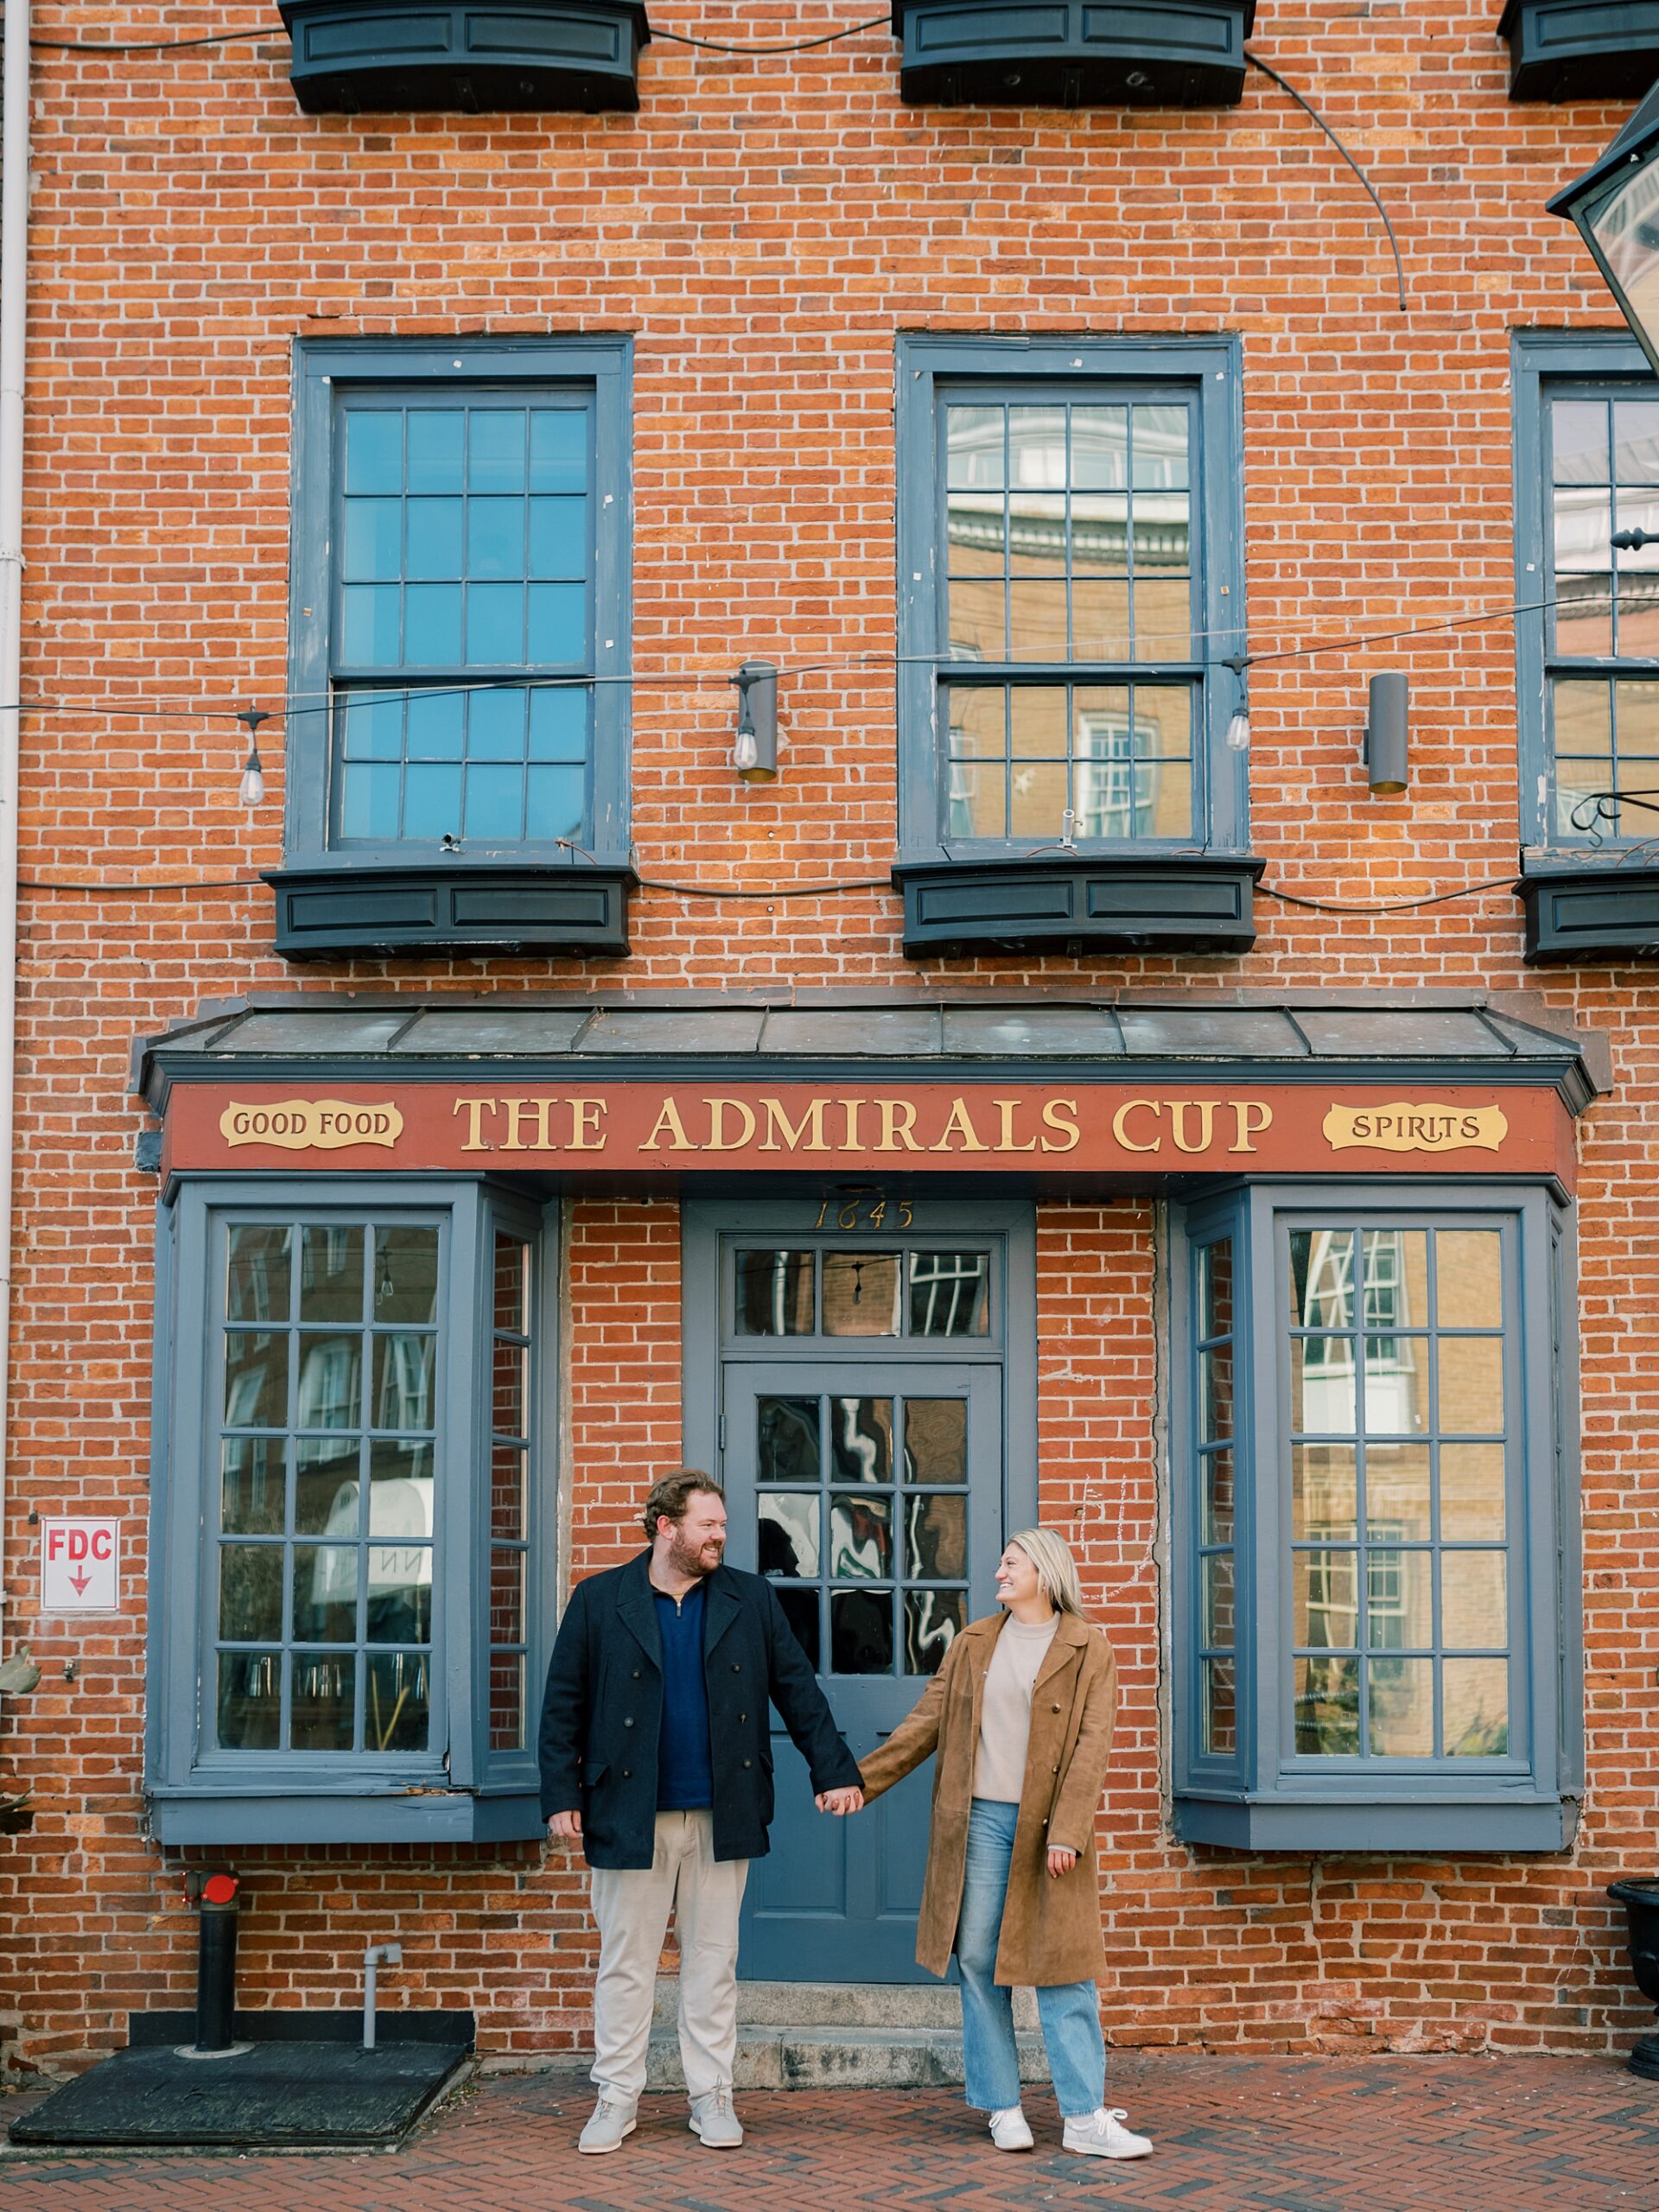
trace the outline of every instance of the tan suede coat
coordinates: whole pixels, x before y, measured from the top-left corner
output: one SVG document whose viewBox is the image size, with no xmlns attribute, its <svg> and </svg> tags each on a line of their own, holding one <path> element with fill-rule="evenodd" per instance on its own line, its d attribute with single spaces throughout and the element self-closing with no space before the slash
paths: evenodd
<svg viewBox="0 0 1659 2212">
<path fill-rule="evenodd" d="M 1103 1632 L 1074 1616 L 1063 1614 L 1033 1685 L 1028 1751 L 994 1978 L 999 1985 L 1045 1986 L 1102 1978 L 1104 1964 L 1094 1828 L 1109 1752 L 1116 1713 L 1116 1661 Z M 935 1974 L 945 1974 L 954 1948 L 963 1891 L 974 1770 L 986 1675 L 1007 1615 L 999 1611 L 963 1629 L 918 1706 L 860 1768 L 867 1799 L 880 1796 L 931 1756 L 936 1757 L 930 1842 L 916 1952 L 918 1963 Z M 1046 1850 L 1052 1844 L 1079 1853 L 1074 1870 L 1056 1878 L 1046 1872 Z"/>
</svg>

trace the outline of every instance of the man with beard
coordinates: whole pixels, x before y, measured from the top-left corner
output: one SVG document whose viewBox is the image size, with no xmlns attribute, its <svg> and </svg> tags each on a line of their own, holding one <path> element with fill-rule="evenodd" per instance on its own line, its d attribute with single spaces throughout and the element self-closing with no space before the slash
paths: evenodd
<svg viewBox="0 0 1659 2212">
<path fill-rule="evenodd" d="M 651 1488 L 643 1513 L 650 1548 L 626 1565 L 576 1585 L 561 1624 L 550 1667 L 539 1738 L 543 1810 L 552 1838 L 581 1844 L 591 1871 L 592 1904 L 601 1942 L 594 2003 L 597 2105 L 579 2140 L 583 2153 L 614 2151 L 633 2130 L 645 2074 L 656 1971 L 671 1910 L 676 1912 L 681 1960 L 678 2031 L 694 2131 L 706 2147 L 737 2147 L 744 2136 L 733 2107 L 739 1915 L 749 1859 L 766 1855 L 773 1806 L 767 1704 L 774 1704 L 807 1763 L 818 1809 L 844 1815 L 862 1808 L 858 1769 L 768 1581 L 723 1565 L 727 1517 L 722 1491 L 708 1475 L 687 1468 L 664 1477 Z"/>
</svg>

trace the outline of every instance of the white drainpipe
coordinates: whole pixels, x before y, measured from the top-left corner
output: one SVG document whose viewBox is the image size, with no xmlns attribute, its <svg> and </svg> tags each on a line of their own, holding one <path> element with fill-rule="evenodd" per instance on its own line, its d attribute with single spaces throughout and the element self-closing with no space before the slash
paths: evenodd
<svg viewBox="0 0 1659 2212">
<path fill-rule="evenodd" d="M 8 1381 L 12 1276 L 12 1161 L 15 1089 L 16 936 L 24 431 L 29 145 L 29 0 L 6 0 L 3 32 L 3 124 L 0 127 L 0 1633 L 3 1630 Z"/>
</svg>

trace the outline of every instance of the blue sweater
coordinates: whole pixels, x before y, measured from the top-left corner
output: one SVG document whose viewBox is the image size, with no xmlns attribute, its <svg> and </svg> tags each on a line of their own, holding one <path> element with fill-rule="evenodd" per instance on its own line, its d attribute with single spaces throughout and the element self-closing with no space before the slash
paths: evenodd
<svg viewBox="0 0 1659 2212">
<path fill-rule="evenodd" d="M 703 1660 L 705 1592 L 700 1583 L 678 1603 L 653 1590 L 663 1655 L 664 1694 L 658 1754 L 657 1805 L 659 1811 L 711 1808 L 713 1797 L 710 1732 Z"/>
</svg>

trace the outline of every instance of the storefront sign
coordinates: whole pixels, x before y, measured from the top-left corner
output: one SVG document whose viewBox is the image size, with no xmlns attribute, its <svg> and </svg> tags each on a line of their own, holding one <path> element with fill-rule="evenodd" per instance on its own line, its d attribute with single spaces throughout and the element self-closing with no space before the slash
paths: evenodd
<svg viewBox="0 0 1659 2212">
<path fill-rule="evenodd" d="M 41 1612 L 53 1615 L 114 1611 L 119 1609 L 119 1521 L 116 1518 L 48 1518 L 41 1522 Z"/>
<path fill-rule="evenodd" d="M 1488 1173 L 1571 1173 L 1571 1120 L 1554 1089 L 1507 1090 L 1501 1106 L 1490 1091 L 1454 1085 L 1426 1098 L 1403 1099 L 1390 1087 L 1268 1084 L 1236 1090 L 1215 1085 L 854 1084 L 831 1090 L 804 1084 L 599 1083 L 576 1089 L 531 1090 L 511 1084 L 342 1086 L 317 1099 L 259 1084 L 175 1086 L 168 1108 L 168 1161 L 172 1169 L 271 1167 L 441 1170 L 544 1166 L 636 1176 L 667 1171 L 748 1169 L 907 1170 L 908 1173 L 1061 1170 L 1084 1173 L 1408 1172 L 1431 1156 L 1437 1168 Z"/>
</svg>

